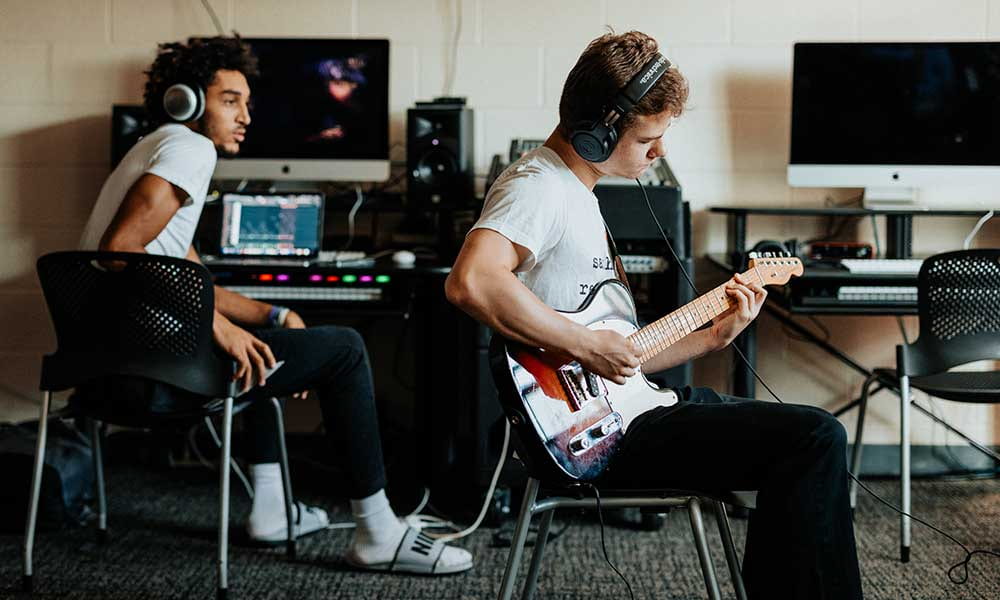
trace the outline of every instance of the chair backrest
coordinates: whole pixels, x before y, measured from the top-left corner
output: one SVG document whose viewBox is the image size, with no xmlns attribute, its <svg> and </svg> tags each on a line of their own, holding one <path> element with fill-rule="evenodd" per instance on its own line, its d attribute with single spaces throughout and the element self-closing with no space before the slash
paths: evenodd
<svg viewBox="0 0 1000 600">
<path fill-rule="evenodd" d="M 946 371 L 955 366 L 979 360 L 1000 359 L 1000 249 L 977 249 L 943 253 L 929 257 L 923 262 L 918 278 L 919 338 L 908 346 L 900 346 L 899 365 L 904 375 L 922 375 Z"/>
<path fill-rule="evenodd" d="M 226 392 L 226 367 L 213 350 L 212 328 L 214 305 L 214 287 L 208 271 L 202 265 L 183 259 L 139 253 L 68 251 L 43 255 L 37 262 L 37 270 L 57 339 L 57 350 L 43 359 L 41 386 L 42 390 L 62 390 L 107 375 L 134 375 L 166 383 L 201 395 L 220 396 Z"/>
</svg>

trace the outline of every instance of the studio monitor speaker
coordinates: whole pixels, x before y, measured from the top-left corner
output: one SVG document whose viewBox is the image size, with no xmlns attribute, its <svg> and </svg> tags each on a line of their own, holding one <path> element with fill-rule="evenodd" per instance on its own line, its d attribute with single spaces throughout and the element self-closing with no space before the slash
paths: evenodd
<svg viewBox="0 0 1000 600">
<path fill-rule="evenodd" d="M 473 111 L 462 103 L 431 102 L 418 104 L 407 112 L 407 202 L 415 208 L 428 208 L 433 206 L 460 207 L 471 205 L 473 198 L 474 153 L 473 132 Z"/>
</svg>

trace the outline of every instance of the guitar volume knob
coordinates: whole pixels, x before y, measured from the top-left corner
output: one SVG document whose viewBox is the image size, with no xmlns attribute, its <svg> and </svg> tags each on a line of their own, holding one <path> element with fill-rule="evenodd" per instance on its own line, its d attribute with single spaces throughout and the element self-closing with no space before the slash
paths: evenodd
<svg viewBox="0 0 1000 600">
<path fill-rule="evenodd" d="M 582 452 L 588 450 L 592 445 L 592 441 L 587 437 L 582 437 L 572 441 L 569 446 L 571 452 L 576 453 Z"/>
</svg>

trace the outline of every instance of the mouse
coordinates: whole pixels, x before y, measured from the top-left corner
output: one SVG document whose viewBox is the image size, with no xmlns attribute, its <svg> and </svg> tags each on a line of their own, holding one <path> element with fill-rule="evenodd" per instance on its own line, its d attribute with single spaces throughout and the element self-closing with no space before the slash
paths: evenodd
<svg viewBox="0 0 1000 600">
<path fill-rule="evenodd" d="M 409 266 L 414 264 L 416 260 L 416 256 L 413 252 L 406 250 L 400 250 L 393 253 L 392 259 L 395 264 L 403 266 Z"/>
</svg>

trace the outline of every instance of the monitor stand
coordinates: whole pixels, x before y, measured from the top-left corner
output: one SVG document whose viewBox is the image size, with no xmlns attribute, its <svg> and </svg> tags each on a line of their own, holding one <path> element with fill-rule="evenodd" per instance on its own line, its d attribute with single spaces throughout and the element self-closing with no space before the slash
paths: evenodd
<svg viewBox="0 0 1000 600">
<path fill-rule="evenodd" d="M 882 210 L 895 210 L 910 211 L 922 208 L 917 202 L 918 194 L 917 188 L 905 187 L 868 187 L 864 188 L 863 203 L 864 208 Z"/>
</svg>

